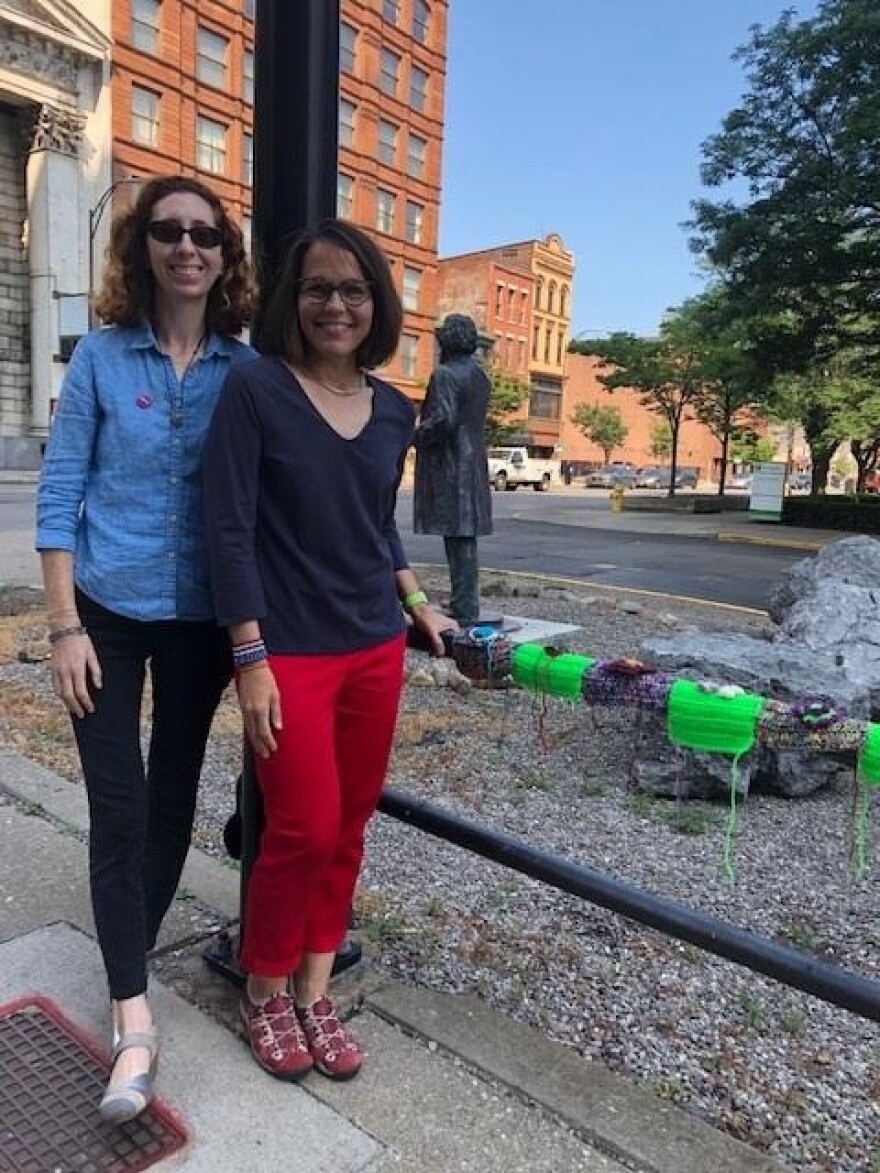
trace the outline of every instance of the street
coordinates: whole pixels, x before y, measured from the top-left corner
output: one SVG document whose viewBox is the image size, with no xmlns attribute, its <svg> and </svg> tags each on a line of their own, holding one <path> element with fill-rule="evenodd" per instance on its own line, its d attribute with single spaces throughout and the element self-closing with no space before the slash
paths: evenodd
<svg viewBox="0 0 880 1173">
<path fill-rule="evenodd" d="M 800 550 L 720 542 L 715 538 L 611 529 L 606 492 L 574 491 L 546 493 L 525 492 L 492 494 L 495 532 L 479 541 L 482 567 L 548 574 L 606 586 L 635 588 L 764 609 L 785 569 L 805 556 Z M 7 585 L 39 584 L 39 560 L 33 550 L 34 483 L 0 483 L 0 582 Z M 405 489 L 400 492 L 397 520 L 407 553 L 414 563 L 446 564 L 442 538 L 412 534 L 412 493 Z M 679 530 L 687 530 L 687 515 L 676 524 Z"/>
<path fill-rule="evenodd" d="M 785 569 L 805 556 L 804 551 L 774 547 L 720 542 L 717 538 L 686 535 L 693 514 L 682 515 L 668 525 L 686 533 L 624 531 L 611 527 L 607 491 L 572 490 L 547 494 L 533 492 L 493 493 L 494 534 L 480 539 L 481 567 L 549 574 L 609 586 L 636 588 L 744 606 L 765 609 Z M 396 519 L 408 555 L 413 562 L 445 563 L 442 537 L 412 534 L 412 492 L 401 490 Z M 712 529 L 724 529 L 721 520 L 711 521 Z"/>
</svg>

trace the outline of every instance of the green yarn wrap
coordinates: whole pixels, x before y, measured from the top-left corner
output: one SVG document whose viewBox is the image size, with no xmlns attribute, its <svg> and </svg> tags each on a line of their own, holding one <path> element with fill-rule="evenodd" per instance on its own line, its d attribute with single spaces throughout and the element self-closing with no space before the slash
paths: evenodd
<svg viewBox="0 0 880 1173">
<path fill-rule="evenodd" d="M 755 746 L 759 716 L 767 700 L 759 695 L 743 692 L 728 696 L 705 690 L 693 681 L 681 680 L 673 684 L 667 700 L 667 730 L 670 741 L 680 747 L 702 752 L 732 755 L 730 790 L 730 805 L 726 826 L 723 859 L 726 876 L 732 883 L 734 879 L 733 858 L 733 840 L 737 830 L 736 790 L 739 778 L 739 759 Z"/>
<path fill-rule="evenodd" d="M 681 680 L 672 684 L 667 703 L 667 732 L 672 743 L 683 748 L 710 753 L 722 753 L 737 757 L 749 751 L 755 744 L 757 733 L 757 721 L 767 700 L 759 695 L 745 692 L 730 697 L 706 691 L 693 681 Z"/>
<path fill-rule="evenodd" d="M 513 650 L 511 669 L 513 679 L 522 686 L 532 691 L 571 700 L 581 699 L 583 675 L 596 664 L 596 658 L 568 653 L 552 654 L 539 644 L 521 644 Z"/>
<path fill-rule="evenodd" d="M 880 786 L 880 724 L 873 723 L 868 725 L 860 749 L 857 766 L 859 778 L 869 786 Z"/>
</svg>

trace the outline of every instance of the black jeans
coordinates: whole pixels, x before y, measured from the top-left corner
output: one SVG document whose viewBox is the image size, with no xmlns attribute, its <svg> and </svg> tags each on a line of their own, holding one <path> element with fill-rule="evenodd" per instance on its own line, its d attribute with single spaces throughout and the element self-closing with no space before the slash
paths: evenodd
<svg viewBox="0 0 880 1173">
<path fill-rule="evenodd" d="M 480 609 L 479 590 L 479 571 L 477 538 L 473 536 L 444 536 L 444 543 L 449 572 L 451 589 L 449 611 L 460 625 L 474 624 L 478 621 Z"/>
<path fill-rule="evenodd" d="M 146 953 L 153 947 L 164 916 L 174 897 L 190 843 L 198 784 L 211 722 L 233 668 L 227 633 L 212 622 L 165 621 L 143 622 L 120 616 L 78 593 L 78 610 L 94 644 L 103 673 L 103 688 L 91 690 L 96 712 L 72 720 L 88 794 L 90 814 L 90 881 L 94 915 L 112 999 L 133 997 L 146 991 Z M 140 721 L 147 664 L 152 682 L 153 710 L 146 769 L 141 744 Z"/>
</svg>

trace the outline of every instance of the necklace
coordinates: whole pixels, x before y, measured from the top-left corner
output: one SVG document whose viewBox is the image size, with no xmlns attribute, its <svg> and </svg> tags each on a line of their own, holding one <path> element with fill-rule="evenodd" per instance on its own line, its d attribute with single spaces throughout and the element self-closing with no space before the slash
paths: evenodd
<svg viewBox="0 0 880 1173">
<path fill-rule="evenodd" d="M 183 427 L 184 417 L 183 384 L 195 362 L 207 339 L 207 331 L 205 331 L 199 339 L 177 381 L 176 389 L 169 395 L 170 403 L 170 421 L 172 427 L 177 428 Z M 164 349 L 163 354 L 170 358 L 173 366 L 173 359 Z"/>
<path fill-rule="evenodd" d="M 353 387 L 343 387 L 332 383 L 317 375 L 304 371 L 306 377 L 333 395 L 342 398 L 352 397 L 360 394 L 369 388 L 363 371 L 361 369 L 358 373 L 358 384 Z"/>
</svg>

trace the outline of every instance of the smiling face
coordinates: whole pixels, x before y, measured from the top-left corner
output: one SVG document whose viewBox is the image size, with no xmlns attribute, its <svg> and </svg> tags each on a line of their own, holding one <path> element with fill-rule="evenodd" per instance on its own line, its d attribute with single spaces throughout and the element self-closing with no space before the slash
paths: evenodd
<svg viewBox="0 0 880 1173">
<path fill-rule="evenodd" d="M 186 234 L 175 244 L 160 243 L 147 234 L 147 251 L 148 263 L 155 281 L 157 299 L 172 303 L 182 301 L 206 301 L 211 288 L 223 272 L 223 251 L 221 245 L 211 248 L 197 248 Z M 187 229 L 199 225 L 216 226 L 216 218 L 210 205 L 200 196 L 190 192 L 177 192 L 158 200 L 152 208 L 151 221 L 172 221 Z"/>
<path fill-rule="evenodd" d="M 334 367 L 350 365 L 353 370 L 358 366 L 356 357 L 358 350 L 369 334 L 373 318 L 373 301 L 371 295 L 360 305 L 345 304 L 337 290 L 324 303 L 300 292 L 296 298 L 301 331 L 309 360 Z M 321 281 L 337 286 L 345 282 L 363 282 L 366 276 L 353 253 L 325 240 L 318 240 L 306 251 L 299 284 Z"/>
</svg>

